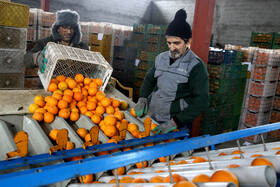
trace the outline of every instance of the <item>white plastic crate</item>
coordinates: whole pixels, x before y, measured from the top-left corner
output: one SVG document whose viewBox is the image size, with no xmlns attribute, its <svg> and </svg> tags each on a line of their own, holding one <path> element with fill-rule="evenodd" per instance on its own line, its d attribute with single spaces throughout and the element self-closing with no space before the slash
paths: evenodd
<svg viewBox="0 0 280 187">
<path fill-rule="evenodd" d="M 271 111 L 264 112 L 260 112 L 252 111 L 244 109 L 242 115 L 242 123 L 246 124 L 247 125 L 254 126 L 258 126 L 262 125 L 269 124 L 270 121 Z"/>
<path fill-rule="evenodd" d="M 245 108 L 249 109 L 250 110 L 262 112 L 266 112 L 271 110 L 272 109 L 274 97 L 272 96 L 268 97 L 256 96 L 251 95 L 247 95 L 246 98 L 245 104 Z"/>
<path fill-rule="evenodd" d="M 90 29 L 91 25 L 90 22 L 80 22 L 82 37 L 82 39 L 81 39 L 84 43 L 89 44 L 90 42 Z"/>
<path fill-rule="evenodd" d="M 251 79 L 257 80 L 274 81 L 278 80 L 279 72 L 279 68 L 277 66 L 273 66 L 257 65 L 252 65 L 251 70 Z"/>
<path fill-rule="evenodd" d="M 43 85 L 45 90 L 47 90 L 51 79 L 59 75 L 63 75 L 67 77 L 71 77 L 74 78 L 76 74 L 82 74 L 86 77 L 95 78 L 99 78 L 103 80 L 103 83 L 99 90 L 104 90 L 109 80 L 112 73 L 113 69 L 110 65 L 99 52 L 94 52 L 77 48 L 75 48 L 51 42 L 46 45 L 45 57 L 48 61 L 46 65 L 45 72 L 41 73 L 39 68 L 38 74 Z"/>
<path fill-rule="evenodd" d="M 244 137 L 243 139 L 254 143 L 257 143 L 263 140 L 261 140 L 261 135 L 259 134 L 255 135 L 249 136 L 248 137 Z M 251 128 L 250 126 L 243 124 L 241 124 L 241 126 L 240 130 L 245 129 Z M 263 138 L 266 139 L 267 137 L 267 133 L 263 133 Z"/>
<path fill-rule="evenodd" d="M 280 110 L 280 97 L 278 96 L 276 96 L 273 103 L 273 109 L 275 109 Z"/>
<path fill-rule="evenodd" d="M 37 25 L 38 15 L 38 9 L 36 8 L 30 8 L 29 13 L 29 25 L 32 26 Z"/>
<path fill-rule="evenodd" d="M 28 29 L 24 28 L 6 27 L 0 26 L 0 48 L 19 49 L 25 50 L 26 46 L 27 36 L 27 30 Z"/>
<path fill-rule="evenodd" d="M 248 93 L 254 95 L 262 96 L 267 97 L 275 95 L 276 85 L 277 87 L 277 82 L 260 81 L 255 81 L 251 79 L 249 81 Z"/>
<path fill-rule="evenodd" d="M 253 63 L 253 64 L 266 65 L 275 66 L 279 65 L 280 59 L 280 51 L 269 49 L 259 49 L 254 52 Z"/>
<path fill-rule="evenodd" d="M 51 35 L 51 28 L 47 27 L 38 26 L 38 31 L 37 29 L 38 35 L 38 39 L 41 39 L 47 37 Z"/>
<path fill-rule="evenodd" d="M 0 49 L 0 73 L 3 73 L 20 72 L 24 71 L 24 67 L 23 60 L 25 52 L 25 50 L 7 49 Z"/>
<path fill-rule="evenodd" d="M 33 26 L 28 26 L 27 31 L 27 41 L 36 41 L 37 39 L 37 35 L 36 37 L 37 33 L 37 28 L 34 24 Z"/>
</svg>

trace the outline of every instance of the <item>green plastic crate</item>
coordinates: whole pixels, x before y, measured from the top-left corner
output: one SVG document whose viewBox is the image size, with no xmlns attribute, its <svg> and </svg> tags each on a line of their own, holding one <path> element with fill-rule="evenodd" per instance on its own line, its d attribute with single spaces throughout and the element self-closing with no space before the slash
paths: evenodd
<svg viewBox="0 0 280 187">
<path fill-rule="evenodd" d="M 235 57 L 234 64 L 239 65 L 241 65 L 241 63 L 243 59 L 244 55 L 244 51 L 236 51 Z"/>
<path fill-rule="evenodd" d="M 232 77 L 232 72 L 233 66 L 231 65 L 214 65 L 208 64 L 207 66 L 208 72 L 210 77 L 212 77 L 220 79 L 227 79 Z"/>
<path fill-rule="evenodd" d="M 226 93 L 226 92 L 230 91 L 232 80 L 233 79 L 220 79 L 209 77 L 209 89 L 211 92 L 222 93 Z"/>
<path fill-rule="evenodd" d="M 263 33 L 253 31 L 251 35 L 251 42 L 260 43 L 273 43 L 274 39 L 275 32 Z"/>
<path fill-rule="evenodd" d="M 200 123 L 199 130 L 199 134 L 202 135 L 208 134 L 212 135 L 216 134 L 216 132 L 217 122 L 215 121 L 210 121 L 212 122 L 208 122 Z"/>
<path fill-rule="evenodd" d="M 136 48 L 138 52 L 139 51 L 143 51 L 145 48 L 145 42 L 141 42 L 130 40 L 124 40 L 124 46 L 127 47 Z"/>
<path fill-rule="evenodd" d="M 134 24 L 133 27 L 133 32 L 140 33 L 144 33 L 145 34 L 147 29 L 147 25 L 145 24 Z"/>
<path fill-rule="evenodd" d="M 156 25 L 148 24 L 147 27 L 147 32 L 148 34 L 161 35 L 165 35 L 166 27 L 168 26 L 164 25 Z"/>
</svg>

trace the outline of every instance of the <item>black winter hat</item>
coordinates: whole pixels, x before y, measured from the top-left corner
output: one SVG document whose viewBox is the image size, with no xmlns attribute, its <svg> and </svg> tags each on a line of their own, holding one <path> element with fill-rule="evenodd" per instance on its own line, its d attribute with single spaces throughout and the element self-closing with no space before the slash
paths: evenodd
<svg viewBox="0 0 280 187">
<path fill-rule="evenodd" d="M 175 36 L 179 37 L 183 39 L 187 39 L 192 38 L 192 31 L 190 25 L 186 22 L 187 14 L 184 9 L 181 9 L 177 11 L 173 20 L 168 26 L 166 30 L 165 36 L 166 35 L 171 36 Z"/>
<path fill-rule="evenodd" d="M 70 26 L 74 28 L 74 35 L 71 42 L 75 45 L 79 44 L 81 40 L 82 35 L 81 30 L 79 23 L 79 15 L 76 11 L 72 11 L 68 9 L 66 10 L 62 10 L 57 12 L 56 15 L 56 21 L 52 26 L 52 35 L 55 41 L 60 41 L 60 37 L 57 31 L 57 30 L 59 27 L 60 26 Z"/>
</svg>

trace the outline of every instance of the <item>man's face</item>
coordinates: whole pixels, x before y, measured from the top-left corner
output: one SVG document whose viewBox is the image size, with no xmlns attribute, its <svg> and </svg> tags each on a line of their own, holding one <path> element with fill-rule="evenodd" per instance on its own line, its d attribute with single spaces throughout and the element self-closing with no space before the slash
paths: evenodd
<svg viewBox="0 0 280 187">
<path fill-rule="evenodd" d="M 167 44 L 169 48 L 169 54 L 172 59 L 177 59 L 181 57 L 186 51 L 187 49 L 190 45 L 191 39 L 186 43 L 185 42 L 182 38 L 178 37 L 170 36 L 166 36 L 167 40 Z"/>
<path fill-rule="evenodd" d="M 59 34 L 62 41 L 66 42 L 70 42 L 72 39 L 74 35 L 74 28 L 69 26 L 59 26 L 58 30 L 57 30 Z"/>
</svg>

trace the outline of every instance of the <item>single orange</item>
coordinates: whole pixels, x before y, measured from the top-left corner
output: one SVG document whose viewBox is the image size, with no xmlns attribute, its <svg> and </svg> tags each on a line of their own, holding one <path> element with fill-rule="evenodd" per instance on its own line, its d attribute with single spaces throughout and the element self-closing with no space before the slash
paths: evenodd
<svg viewBox="0 0 280 187">
<path fill-rule="evenodd" d="M 150 179 L 149 183 L 163 183 L 164 177 L 160 176 L 154 176 Z"/>
<path fill-rule="evenodd" d="M 210 178 L 210 182 L 233 182 L 237 187 L 239 186 L 239 182 L 237 177 L 231 172 L 227 170 L 219 170 L 215 172 L 214 172 Z"/>
<path fill-rule="evenodd" d="M 178 162 L 177 165 L 183 164 L 187 164 L 190 163 L 184 160 L 182 160 Z"/>
<path fill-rule="evenodd" d="M 229 154 L 225 152 L 221 152 L 218 156 L 222 156 L 229 155 Z"/>
<path fill-rule="evenodd" d="M 87 106 L 87 103 L 84 101 L 81 101 L 77 102 L 77 107 L 79 108 L 83 106 Z"/>
<path fill-rule="evenodd" d="M 84 115 L 89 117 L 90 118 L 94 115 L 92 111 L 86 111 L 84 114 Z"/>
<path fill-rule="evenodd" d="M 135 111 L 133 107 L 130 111 L 130 114 L 135 117 L 136 117 Z"/>
<path fill-rule="evenodd" d="M 53 91 L 57 90 L 57 88 L 58 88 L 56 83 L 50 83 L 48 87 L 48 91 L 51 92 L 55 92 Z"/>
<path fill-rule="evenodd" d="M 280 151 L 276 152 L 276 155 L 279 155 L 280 153 Z"/>
<path fill-rule="evenodd" d="M 96 78 L 95 81 L 99 87 L 102 86 L 103 82 L 100 78 Z"/>
<path fill-rule="evenodd" d="M 71 112 L 70 116 L 70 120 L 73 121 L 77 121 L 78 120 L 80 116 L 78 112 Z"/>
<path fill-rule="evenodd" d="M 40 108 L 37 104 L 32 104 L 28 107 L 30 108 L 28 109 L 31 114 L 34 114 L 36 110 Z"/>
<path fill-rule="evenodd" d="M 188 181 L 181 181 L 176 183 L 172 186 L 175 187 L 197 187 L 197 185 L 192 182 Z"/>
<path fill-rule="evenodd" d="M 166 171 L 162 170 L 158 170 L 153 173 L 164 173 Z"/>
<path fill-rule="evenodd" d="M 50 113 L 51 112 L 47 112 L 45 113 L 44 114 L 44 120 L 46 123 L 50 123 L 54 121 L 54 114 Z"/>
<path fill-rule="evenodd" d="M 105 125 L 109 126 L 107 125 L 114 125 L 112 126 L 116 125 L 117 119 L 114 115 L 107 115 L 104 119 L 104 120 Z"/>
<path fill-rule="evenodd" d="M 39 112 L 43 114 L 48 111 L 44 108 L 39 108 L 35 110 L 35 114 L 37 112 Z"/>
<path fill-rule="evenodd" d="M 89 85 L 90 88 L 98 88 L 98 86 L 96 82 L 90 82 Z"/>
<path fill-rule="evenodd" d="M 97 95 L 95 95 L 97 100 L 100 101 L 104 98 L 106 97 L 106 95 L 103 91 L 99 90 L 96 94 Z"/>
<path fill-rule="evenodd" d="M 69 88 L 72 89 L 76 88 L 77 84 L 75 80 L 71 79 L 67 82 Z"/>
<path fill-rule="evenodd" d="M 240 159 L 240 156 L 236 156 L 231 159 Z"/>
<path fill-rule="evenodd" d="M 55 98 L 52 97 L 48 99 L 47 103 L 51 106 L 56 106 L 58 104 L 58 100 Z"/>
<path fill-rule="evenodd" d="M 52 78 L 50 82 L 51 83 L 59 84 L 58 83 L 60 82 L 56 79 Z"/>
<path fill-rule="evenodd" d="M 239 165 L 235 164 L 231 164 L 226 167 L 228 168 L 232 168 L 241 167 Z"/>
<path fill-rule="evenodd" d="M 117 131 L 116 127 L 111 125 L 107 125 L 104 131 L 104 134 L 109 137 L 112 137 L 116 135 Z"/>
<path fill-rule="evenodd" d="M 57 106 L 48 106 L 47 109 L 47 111 L 55 115 L 57 114 L 59 110 Z"/>
<path fill-rule="evenodd" d="M 63 81 L 58 84 L 58 89 L 59 89 L 63 91 L 67 89 L 68 87 L 67 83 Z"/>
<path fill-rule="evenodd" d="M 131 150 L 131 147 L 124 147 L 123 146 L 122 151 L 127 151 Z"/>
<path fill-rule="evenodd" d="M 65 91 L 64 89 L 63 95 L 68 95 L 72 97 L 73 97 L 73 93 L 74 94 L 72 90 L 68 89 L 66 89 Z"/>
<path fill-rule="evenodd" d="M 239 150 L 236 150 L 232 152 L 231 155 L 236 154 L 240 154 Z M 240 152 L 244 153 L 246 152 L 242 151 Z"/>
<path fill-rule="evenodd" d="M 91 137 L 89 133 L 87 134 L 86 134 L 84 138 L 85 142 L 90 142 L 91 141 Z"/>
<path fill-rule="evenodd" d="M 77 101 L 82 101 L 84 97 L 82 93 L 80 92 L 74 92 L 73 98 Z"/>
<path fill-rule="evenodd" d="M 82 82 L 86 85 L 88 85 L 91 81 L 91 79 L 87 77 L 83 79 L 85 80 Z"/>
<path fill-rule="evenodd" d="M 62 95 L 58 93 L 53 93 L 52 97 L 56 98 L 57 100 L 61 100 L 62 99 Z"/>
<path fill-rule="evenodd" d="M 123 175 L 125 172 L 125 167 L 119 167 L 117 170 L 117 174 L 119 175 Z M 113 175 L 115 175 L 114 170 L 112 170 Z"/>
<path fill-rule="evenodd" d="M 128 103 L 126 101 L 122 100 L 121 99 L 119 108 L 122 110 L 126 110 L 128 107 Z"/>
<path fill-rule="evenodd" d="M 134 179 L 133 179 L 132 183 L 147 183 L 147 181 L 145 179 L 141 178 L 136 178 Z"/>
<path fill-rule="evenodd" d="M 68 102 L 69 103 L 71 103 L 73 99 L 72 98 L 70 95 L 64 95 L 62 98 L 62 100 L 64 100 Z"/>
<path fill-rule="evenodd" d="M 205 174 L 200 174 L 196 175 L 193 179 L 192 182 L 210 182 L 210 176 L 209 176 Z"/>
<path fill-rule="evenodd" d="M 100 116 L 100 115 L 97 114 L 93 114 L 91 118 L 91 120 L 94 122 L 92 123 L 99 124 L 102 119 Z"/>
<path fill-rule="evenodd" d="M 125 176 L 121 178 L 119 182 L 120 183 L 132 183 L 133 179 L 134 178 L 127 176 Z"/>
<path fill-rule="evenodd" d="M 158 158 L 160 162 L 167 162 L 167 159 L 165 157 L 162 157 Z"/>
<path fill-rule="evenodd" d="M 172 174 L 172 177 L 175 183 L 182 181 L 187 181 L 187 179 L 186 179 L 182 176 L 178 174 Z M 166 176 L 163 182 L 166 183 L 170 183 L 170 177 L 168 174 L 167 178 Z"/>
<path fill-rule="evenodd" d="M 58 114 L 59 116 L 65 119 L 68 119 L 70 116 L 70 111 L 67 109 L 61 109 Z"/>
<path fill-rule="evenodd" d="M 271 150 L 276 150 L 280 149 L 280 147 L 276 147 Z"/>
<path fill-rule="evenodd" d="M 141 162 L 135 163 L 135 166 L 138 168 L 144 168 L 148 166 L 148 165 L 147 161 L 145 161 Z"/>
<path fill-rule="evenodd" d="M 99 156 L 106 155 L 110 153 L 109 151 L 103 151 L 101 152 L 97 152 L 98 157 Z"/>
<path fill-rule="evenodd" d="M 88 94 L 91 96 L 95 96 L 98 91 L 98 88 L 94 87 L 89 87 L 88 90 Z"/>
<path fill-rule="evenodd" d="M 68 102 L 64 100 L 59 100 L 57 105 L 59 109 L 64 109 L 68 108 Z"/>
<path fill-rule="evenodd" d="M 78 128 L 80 129 L 76 129 L 78 130 L 76 131 L 78 135 L 82 138 L 83 138 L 87 135 L 85 134 L 88 134 L 88 130 L 84 128 Z"/>
<path fill-rule="evenodd" d="M 35 112 L 32 117 L 34 119 L 39 122 L 41 122 L 44 118 L 44 114 L 39 112 Z"/>
<path fill-rule="evenodd" d="M 63 75 L 59 75 L 56 77 L 56 81 L 57 79 L 60 83 L 61 82 L 66 80 L 66 77 Z"/>
<path fill-rule="evenodd" d="M 206 162 L 208 161 L 204 158 L 202 157 L 198 157 L 194 159 L 193 162 L 194 163 Z"/>
<path fill-rule="evenodd" d="M 115 112 L 115 111 L 114 107 L 110 106 L 109 106 L 105 108 L 107 114 L 114 114 Z"/>
<path fill-rule="evenodd" d="M 112 178 L 114 179 L 112 179 L 107 183 L 116 183 L 116 179 Z"/>
<path fill-rule="evenodd" d="M 138 130 L 132 130 L 134 131 L 130 132 L 135 138 L 139 138 L 139 136 L 141 132 Z"/>
<path fill-rule="evenodd" d="M 261 157 L 265 155 L 260 154 L 254 154 L 249 157 Z"/>
<path fill-rule="evenodd" d="M 84 76 L 82 74 L 79 74 L 75 75 L 75 81 L 78 83 L 82 83 L 84 80 Z"/>
<path fill-rule="evenodd" d="M 88 96 L 88 92 L 86 88 L 83 87 L 82 89 L 82 93 L 84 96 Z"/>
<path fill-rule="evenodd" d="M 116 99 L 114 99 L 111 104 L 114 108 L 118 108 L 120 105 L 120 101 Z"/>
<path fill-rule="evenodd" d="M 38 100 L 44 100 L 44 97 L 41 95 L 36 95 L 34 98 L 34 102 Z"/>
<path fill-rule="evenodd" d="M 130 133 L 131 132 L 135 130 L 138 130 L 138 126 L 134 123 L 129 123 L 127 129 Z"/>
<path fill-rule="evenodd" d="M 273 168 L 275 167 L 273 165 L 268 159 L 264 158 L 256 158 L 252 161 L 251 166 L 267 165 L 271 166 Z"/>
<path fill-rule="evenodd" d="M 87 174 L 89 175 L 85 175 L 81 177 L 79 177 L 80 182 L 83 183 L 92 183 L 94 179 L 94 178 L 93 174 Z"/>
<path fill-rule="evenodd" d="M 53 140 L 57 140 L 57 135 L 59 131 L 58 129 L 52 129 L 49 134 L 49 137 Z"/>
<path fill-rule="evenodd" d="M 91 111 L 96 109 L 97 105 L 94 101 L 88 101 L 87 104 L 87 109 Z"/>
<path fill-rule="evenodd" d="M 80 112 L 79 109 L 74 107 L 75 108 L 71 108 L 71 112 L 75 112 L 79 113 Z"/>
<path fill-rule="evenodd" d="M 75 147 L 73 142 L 69 141 L 67 141 L 66 148 L 66 150 L 74 149 Z"/>
</svg>

